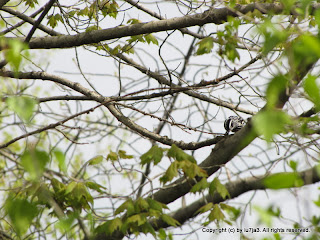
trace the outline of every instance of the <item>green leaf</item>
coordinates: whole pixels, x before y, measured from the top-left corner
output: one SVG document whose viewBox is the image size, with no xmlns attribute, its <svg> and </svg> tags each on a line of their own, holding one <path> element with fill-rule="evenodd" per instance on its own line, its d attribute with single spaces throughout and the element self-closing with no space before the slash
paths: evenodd
<svg viewBox="0 0 320 240">
<path fill-rule="evenodd" d="M 25 234 L 29 228 L 31 224 L 33 219 L 37 216 L 39 211 L 38 210 L 35 204 L 29 202 L 28 200 L 24 199 L 14 198 L 10 196 L 6 201 L 5 206 L 6 213 L 7 213 L 10 220 L 14 229 L 19 236 L 21 236 Z"/>
<path fill-rule="evenodd" d="M 158 147 L 157 145 L 153 145 L 149 150 L 140 157 L 142 166 L 143 165 L 149 163 L 153 161 L 154 165 L 157 165 L 161 160 L 163 156 L 163 149 Z"/>
<path fill-rule="evenodd" d="M 140 212 L 147 211 L 149 209 L 149 205 L 148 200 L 147 202 L 144 198 L 140 197 L 136 200 L 135 204 L 137 211 Z"/>
<path fill-rule="evenodd" d="M 221 221 L 219 220 L 224 220 L 225 218 L 225 217 L 218 204 L 214 204 L 213 209 L 210 213 L 208 217 L 210 222 L 216 220 Z"/>
<path fill-rule="evenodd" d="M 273 215 L 268 211 L 258 206 L 254 206 L 254 208 L 258 213 L 260 217 L 261 221 L 269 227 L 272 225 L 272 219 Z"/>
<path fill-rule="evenodd" d="M 133 213 L 134 211 L 134 206 L 133 202 L 131 198 L 128 199 L 116 209 L 114 215 L 116 215 L 126 210 L 130 213 Z M 132 214 L 127 214 L 130 215 Z"/>
<path fill-rule="evenodd" d="M 196 213 L 203 213 L 208 211 L 212 209 L 214 205 L 212 204 L 214 203 L 210 202 L 208 203 L 197 210 Z"/>
<path fill-rule="evenodd" d="M 79 215 L 75 212 L 71 212 L 73 213 L 67 215 L 66 217 L 60 218 L 56 224 L 55 223 L 56 228 L 60 230 L 61 232 L 66 233 L 72 229 L 73 225 L 73 224 L 78 216 Z"/>
<path fill-rule="evenodd" d="M 292 121 L 289 115 L 279 110 L 273 109 L 275 110 L 269 109 L 266 110 L 261 112 L 260 112 L 253 117 L 253 125 L 255 130 L 259 135 L 263 135 L 267 141 L 271 141 L 273 137 L 273 135 L 278 134 L 284 131 L 285 130 L 285 126 L 292 123 Z"/>
<path fill-rule="evenodd" d="M 196 52 L 196 55 L 201 55 L 206 54 L 211 52 L 213 47 L 213 38 L 211 37 L 206 37 L 199 41 L 196 45 L 198 45 L 198 48 Z"/>
<path fill-rule="evenodd" d="M 34 180 L 38 180 L 42 175 L 45 169 L 46 164 L 48 163 L 50 159 L 48 155 L 45 151 L 41 151 L 36 149 L 30 149 L 26 151 L 25 151 L 21 157 L 21 164 L 25 170 L 29 173 L 31 179 Z"/>
<path fill-rule="evenodd" d="M 217 191 L 223 199 L 227 199 L 225 198 L 228 197 L 230 198 L 230 195 L 226 187 L 222 184 L 221 183 L 217 177 L 210 183 L 209 190 L 210 195 L 212 195 Z"/>
<path fill-rule="evenodd" d="M 118 154 L 112 151 L 110 151 L 110 152 L 107 156 L 107 160 L 116 161 L 118 160 Z"/>
<path fill-rule="evenodd" d="M 317 164 L 315 167 L 316 171 L 318 176 L 320 176 L 320 164 Z"/>
<path fill-rule="evenodd" d="M 77 182 L 73 181 L 69 183 L 66 188 L 66 194 L 67 194 L 71 193 L 76 186 L 77 184 Z"/>
<path fill-rule="evenodd" d="M 288 58 L 293 68 L 295 68 L 299 69 L 301 64 L 305 66 L 317 60 L 320 56 L 320 43 L 319 39 L 313 36 L 309 33 L 305 33 L 297 38 L 293 41 L 292 42 L 292 48 L 289 48 L 287 52 Z"/>
<path fill-rule="evenodd" d="M 304 182 L 303 181 L 297 173 L 291 172 L 287 172 L 285 173 L 277 173 L 272 175 L 265 178 L 263 182 L 266 187 L 272 189 L 278 189 L 295 187 L 299 187 L 303 186 Z"/>
<path fill-rule="evenodd" d="M 118 13 L 117 9 L 119 8 L 118 4 L 113 0 L 99 0 L 98 2 L 98 6 L 102 13 L 105 18 L 108 14 L 111 17 L 116 18 Z"/>
<path fill-rule="evenodd" d="M 298 163 L 296 161 L 290 160 L 290 162 L 288 164 L 293 171 L 297 171 L 297 167 Z"/>
<path fill-rule="evenodd" d="M 227 43 L 225 46 L 225 54 L 227 58 L 233 62 L 235 62 L 236 59 L 239 59 L 240 61 L 240 56 L 236 48 L 236 45 L 233 43 Z"/>
<path fill-rule="evenodd" d="M 191 192 L 193 193 L 200 192 L 206 189 L 209 185 L 206 178 L 203 178 L 193 186 L 190 191 Z"/>
<path fill-rule="evenodd" d="M 146 222 L 146 218 L 144 214 L 137 214 L 130 216 L 126 221 L 126 223 L 136 223 L 138 227 L 139 226 L 140 226 Z"/>
<path fill-rule="evenodd" d="M 180 225 L 180 224 L 177 220 L 166 214 L 162 214 L 164 215 L 161 215 L 161 219 L 168 224 L 168 225 L 173 226 L 175 227 Z"/>
<path fill-rule="evenodd" d="M 23 3 L 24 1 L 25 5 L 30 6 L 32 8 L 34 8 L 36 3 L 37 5 L 38 3 L 38 1 L 36 0 L 24 0 Z"/>
<path fill-rule="evenodd" d="M 190 155 L 186 153 L 181 149 L 174 144 L 173 144 L 169 150 L 168 153 L 168 157 L 171 157 L 177 160 L 178 161 L 182 161 L 187 160 L 193 163 L 196 163 L 196 161 L 193 156 Z"/>
<path fill-rule="evenodd" d="M 55 193 L 65 192 L 66 190 L 66 185 L 62 183 L 58 180 L 56 178 L 52 178 L 51 180 L 51 184 L 53 188 Z"/>
<path fill-rule="evenodd" d="M 163 230 L 162 228 L 158 230 L 158 236 L 160 240 L 167 240 L 167 235 L 164 229 Z"/>
<path fill-rule="evenodd" d="M 5 58 L 8 62 L 11 67 L 12 67 L 14 71 L 18 71 L 20 67 L 22 60 L 21 50 L 22 51 L 28 49 L 28 45 L 25 43 L 15 39 L 12 39 L 8 41 L 8 45 L 9 47 L 5 52 Z"/>
<path fill-rule="evenodd" d="M 64 153 L 58 150 L 56 150 L 52 153 L 54 153 L 55 158 L 58 163 L 58 165 L 59 169 L 65 173 L 66 175 L 67 171 L 67 167 L 65 161 L 65 157 Z"/>
<path fill-rule="evenodd" d="M 267 106 L 270 107 L 275 107 L 278 102 L 279 104 L 279 98 L 281 93 L 285 91 L 286 88 L 288 83 L 288 78 L 283 75 L 278 75 L 274 77 L 268 85 L 267 92 L 266 90 Z"/>
<path fill-rule="evenodd" d="M 310 98 L 311 101 L 315 104 L 317 112 L 318 111 L 320 111 L 320 88 L 318 83 L 317 82 L 317 77 L 309 74 L 304 81 L 304 84 L 303 84 L 305 92 L 307 93 Z"/>
<path fill-rule="evenodd" d="M 144 36 L 145 39 L 148 44 L 152 43 L 156 45 L 158 45 L 158 40 L 153 36 L 155 35 L 149 34 L 148 34 Z"/>
<path fill-rule="evenodd" d="M 152 209 L 162 212 L 162 210 L 163 208 L 168 209 L 167 205 L 166 205 L 155 200 L 151 198 L 148 198 L 146 199 L 151 209 Z"/>
<path fill-rule="evenodd" d="M 172 179 L 178 175 L 178 162 L 176 161 L 174 161 L 169 167 L 165 173 L 160 179 L 160 182 L 165 183 L 172 180 Z"/>
<path fill-rule="evenodd" d="M 100 193 L 106 193 L 101 189 L 106 189 L 105 187 L 97 183 L 92 181 L 89 181 L 84 184 L 87 186 L 87 187 Z"/>
<path fill-rule="evenodd" d="M 68 199 L 70 200 L 70 204 L 76 209 L 78 210 L 82 208 L 89 210 L 90 208 L 89 203 L 93 204 L 93 198 L 89 192 L 88 191 L 86 185 L 82 182 L 72 182 L 67 186 L 66 193 L 67 195 L 68 193 Z"/>
<path fill-rule="evenodd" d="M 130 19 L 126 22 L 129 24 L 134 24 L 141 23 L 141 21 L 137 19 L 133 18 Z"/>
<path fill-rule="evenodd" d="M 37 102 L 35 99 L 25 96 L 20 96 L 18 97 L 8 97 L 6 100 L 6 102 L 11 110 L 12 110 L 23 120 L 27 122 L 30 120 L 34 112 Z"/>
<path fill-rule="evenodd" d="M 229 214 L 230 217 L 232 221 L 236 221 L 239 216 L 240 216 L 241 212 L 241 208 L 236 208 L 226 204 L 222 203 L 220 203 L 220 207 Z"/>
<path fill-rule="evenodd" d="M 280 28 L 277 28 L 275 24 L 273 23 L 268 19 L 264 22 L 264 23 L 260 25 L 260 30 L 264 36 L 265 39 L 263 47 L 262 53 L 266 55 L 268 53 L 281 44 L 284 44 L 286 41 L 288 37 L 288 33 Z"/>
<path fill-rule="evenodd" d="M 109 227 L 109 231 L 108 232 L 112 233 L 117 230 L 120 230 L 122 225 L 122 220 L 118 217 L 110 221 Z"/>
<path fill-rule="evenodd" d="M 93 26 L 87 27 L 85 31 L 85 32 L 89 32 L 94 31 L 99 29 L 98 26 L 94 25 Z"/>
<path fill-rule="evenodd" d="M 320 196 L 319 194 L 318 199 L 319 200 L 313 201 L 316 206 L 320 207 Z"/>
<path fill-rule="evenodd" d="M 103 156 L 102 155 L 98 155 L 88 161 L 88 165 L 96 165 L 101 163 L 103 159 Z"/>
<path fill-rule="evenodd" d="M 127 151 L 121 150 L 118 151 L 118 156 L 122 159 L 132 159 L 133 157 L 133 155 L 127 155 L 126 152 Z"/>
</svg>

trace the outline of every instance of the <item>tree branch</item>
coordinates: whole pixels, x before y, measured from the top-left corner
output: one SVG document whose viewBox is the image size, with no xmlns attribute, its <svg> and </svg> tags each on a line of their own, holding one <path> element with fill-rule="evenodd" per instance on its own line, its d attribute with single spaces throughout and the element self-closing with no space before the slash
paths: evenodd
<svg viewBox="0 0 320 240">
<path fill-rule="evenodd" d="M 190 96 L 201 100 L 207 102 L 212 103 L 218 106 L 222 106 L 226 108 L 252 115 L 256 114 L 256 112 L 244 108 L 222 100 L 218 99 L 211 98 L 205 95 L 190 90 L 186 91 L 183 92 Z M 173 88 L 179 88 L 180 86 L 171 82 L 164 77 L 158 73 L 145 68 L 133 60 L 129 58 L 122 54 L 118 53 L 116 56 L 130 65 L 137 69 L 141 72 L 157 80 L 160 84 L 164 84 Z M 203 81 L 190 87 L 192 88 L 194 86 L 195 88 L 218 84 L 218 83 L 231 77 L 237 74 L 259 59 L 260 59 L 261 55 L 259 55 L 252 59 L 246 64 L 232 72 L 220 78 L 210 81 Z"/>
<path fill-rule="evenodd" d="M 201 142 L 192 142 L 186 143 L 182 141 L 177 141 L 167 137 L 154 133 L 139 125 L 135 123 L 129 118 L 122 114 L 122 112 L 116 108 L 113 102 L 113 99 L 109 97 L 105 97 L 97 93 L 98 92 L 91 91 L 84 87 L 80 84 L 54 75 L 43 72 L 20 72 L 16 74 L 13 72 L 0 70 L 0 76 L 8 77 L 12 78 L 21 79 L 48 80 L 68 87 L 82 94 L 95 101 L 99 102 L 107 107 L 111 113 L 118 121 L 122 123 L 130 129 L 144 137 L 146 137 L 150 139 L 170 146 L 174 144 L 183 149 L 193 150 L 198 149 L 202 147 L 211 145 L 215 144 L 224 138 L 224 136 L 217 136 L 211 139 L 206 140 Z"/>
<path fill-rule="evenodd" d="M 34 38 L 30 41 L 29 46 L 32 49 L 68 48 L 89 44 L 98 43 L 103 41 L 142 34 L 144 34 L 179 29 L 194 26 L 201 26 L 208 23 L 221 24 L 227 21 L 228 16 L 240 17 L 244 14 L 251 12 L 255 10 L 262 12 L 262 13 L 269 12 L 273 14 L 281 14 L 284 9 L 283 5 L 279 3 L 253 3 L 245 5 L 236 5 L 235 9 L 231 9 L 227 7 L 221 8 L 212 8 L 202 13 L 173 18 L 171 19 L 155 21 L 144 23 L 139 23 L 127 26 L 121 26 L 100 30 L 91 31 L 73 35 L 50 37 L 40 37 Z M 314 3 L 312 6 L 312 10 L 320 8 L 320 4 Z M 295 12 L 292 12 L 293 15 L 299 15 Z"/>
<path fill-rule="evenodd" d="M 229 183 L 225 185 L 230 195 L 230 199 L 223 199 L 217 192 L 213 195 L 209 194 L 187 206 L 177 210 L 170 215 L 175 219 L 181 224 L 192 218 L 196 217 L 199 213 L 196 212 L 203 206 L 210 202 L 215 204 L 229 200 L 237 197 L 247 192 L 255 190 L 264 190 L 268 189 L 264 184 L 264 180 L 266 176 L 259 176 L 255 177 L 251 177 L 234 181 Z M 304 185 L 308 185 L 316 183 L 320 181 L 320 174 L 318 176 L 316 166 L 307 170 L 298 173 L 301 178 L 304 182 Z M 168 227 L 170 226 L 164 222 L 159 220 L 153 225 L 155 230 Z M 274 174 L 268 175 L 273 176 Z"/>
<path fill-rule="evenodd" d="M 217 143 L 210 154 L 199 166 L 207 171 L 208 176 L 210 176 L 217 171 L 224 165 L 228 162 L 243 149 L 253 141 L 258 135 L 251 129 L 251 121 L 249 120 L 245 127 L 238 132 L 231 136 L 226 137 L 221 141 Z M 167 204 L 179 198 L 189 192 L 192 187 L 196 182 L 201 180 L 201 178 L 197 178 L 196 181 L 192 180 L 187 180 L 183 177 L 163 188 L 154 194 L 153 195 L 154 199 L 160 202 Z M 280 94 L 277 106 L 278 108 L 282 108 L 288 100 L 293 91 L 297 85 L 301 82 L 304 77 L 313 67 L 318 60 L 318 58 L 314 58 L 308 63 L 304 65 L 298 66 L 292 79 L 294 84 Z"/>
<path fill-rule="evenodd" d="M 2 10 L 15 16 L 16 16 L 24 21 L 29 23 L 35 26 L 36 20 L 31 17 L 34 15 L 36 16 L 38 13 L 38 11 L 32 15 L 30 17 L 23 14 L 8 7 L 3 7 Z M 62 35 L 62 34 L 41 24 L 39 24 L 38 28 L 44 32 L 52 36 L 55 36 Z M 46 5 L 41 8 L 44 8 L 48 5 Z M 23 23 L 17 23 L 21 25 Z"/>
</svg>

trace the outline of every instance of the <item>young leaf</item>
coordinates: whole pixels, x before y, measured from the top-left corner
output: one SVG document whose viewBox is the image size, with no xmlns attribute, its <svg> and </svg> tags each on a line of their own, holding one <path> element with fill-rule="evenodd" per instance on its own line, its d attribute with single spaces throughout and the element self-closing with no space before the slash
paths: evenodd
<svg viewBox="0 0 320 240">
<path fill-rule="evenodd" d="M 288 82 L 288 78 L 283 75 L 277 75 L 279 76 L 275 76 L 268 85 L 266 93 L 267 102 L 267 106 L 270 107 L 275 107 L 275 106 L 279 101 L 279 97 L 282 92 L 286 89 Z"/>
<path fill-rule="evenodd" d="M 197 43 L 198 47 L 197 52 L 196 50 L 196 55 L 201 55 L 205 54 L 210 53 L 213 47 L 213 38 L 211 37 L 207 37 L 205 38 L 204 38 Z"/>
<path fill-rule="evenodd" d="M 208 217 L 210 222 L 216 220 L 221 221 L 219 220 L 224 220 L 225 218 L 225 217 L 218 204 L 214 204 L 213 209 L 210 213 Z"/>
<path fill-rule="evenodd" d="M 280 173 L 274 174 L 265 178 L 264 180 L 264 184 L 267 188 L 274 189 L 278 189 L 295 187 L 299 187 L 303 186 L 304 182 L 303 181 L 297 173 L 291 172 L 287 172 L 283 173 Z"/>
<path fill-rule="evenodd" d="M 103 156 L 102 155 L 98 155 L 88 161 L 88 165 L 93 165 L 100 164 L 102 162 L 103 158 Z"/>
<path fill-rule="evenodd" d="M 27 122 L 30 120 L 33 114 L 35 109 L 34 109 L 37 103 L 38 102 L 34 99 L 26 96 L 19 96 L 15 97 L 8 97 L 6 100 L 6 102 L 11 110 L 12 110 L 23 120 Z"/>
<path fill-rule="evenodd" d="M 151 198 L 148 198 L 146 199 L 151 209 L 152 209 L 162 212 L 163 207 L 164 208 L 167 209 L 169 208 L 164 204 L 157 201 Z"/>
<path fill-rule="evenodd" d="M 118 151 L 118 156 L 122 159 L 132 159 L 133 157 L 133 155 L 127 155 L 126 152 L 127 151 L 121 150 Z"/>
<path fill-rule="evenodd" d="M 122 224 L 122 220 L 118 217 L 112 220 L 110 220 L 110 222 L 108 232 L 112 233 L 117 230 L 121 229 Z"/>
<path fill-rule="evenodd" d="M 209 192 L 212 196 L 216 190 L 224 200 L 225 199 L 227 198 L 225 197 L 229 197 L 230 199 L 230 195 L 226 187 L 222 184 L 221 183 L 217 177 L 210 183 L 209 190 Z"/>
<path fill-rule="evenodd" d="M 75 212 L 71 212 L 73 213 L 67 215 L 66 217 L 62 218 L 60 218 L 58 222 L 55 224 L 56 228 L 57 228 L 64 233 L 65 233 L 71 230 L 72 227 L 74 222 L 78 216 L 79 215 Z"/>
<path fill-rule="evenodd" d="M 163 149 L 158 147 L 157 145 L 153 145 L 149 150 L 140 157 L 142 166 L 143 165 L 149 163 L 153 161 L 154 165 L 157 165 L 161 160 L 163 156 Z"/>
<path fill-rule="evenodd" d="M 118 160 L 118 156 L 117 153 L 116 153 L 112 151 L 110 151 L 110 152 L 107 156 L 107 160 L 116 161 Z"/>
<path fill-rule="evenodd" d="M 290 162 L 288 164 L 293 171 L 297 171 L 297 167 L 298 163 L 296 161 L 290 160 Z"/>
<path fill-rule="evenodd" d="M 101 189 L 106 189 L 105 187 L 99 184 L 92 181 L 89 181 L 84 184 L 87 186 L 87 187 L 100 193 L 104 193 L 105 192 Z"/>
<path fill-rule="evenodd" d="M 134 212 L 134 206 L 133 202 L 131 198 L 129 198 L 116 209 L 114 215 L 116 215 L 126 210 L 128 211 L 128 210 L 132 211 L 133 210 Z"/>
<path fill-rule="evenodd" d="M 25 151 L 21 157 L 21 164 L 24 168 L 29 174 L 31 179 L 35 180 L 39 179 L 42 175 L 45 169 L 46 164 L 48 163 L 50 159 L 48 155 L 45 151 L 41 151 L 36 149 L 32 149 Z"/>
<path fill-rule="evenodd" d="M 316 206 L 320 207 L 320 194 L 318 197 L 318 200 L 313 201 Z"/>
<path fill-rule="evenodd" d="M 194 193 L 198 192 L 202 192 L 201 191 L 206 189 L 209 185 L 206 178 L 203 178 L 198 182 L 191 188 L 190 192 Z"/>
<path fill-rule="evenodd" d="M 67 173 L 67 167 L 65 161 L 65 157 L 64 153 L 58 150 L 56 150 L 52 153 L 54 153 L 55 158 L 58 163 L 58 165 L 59 169 L 65 173 Z"/>
<path fill-rule="evenodd" d="M 158 40 L 153 36 L 155 35 L 149 34 L 148 34 L 144 36 L 145 39 L 148 44 L 152 43 L 156 45 L 158 45 Z"/>
<path fill-rule="evenodd" d="M 38 214 L 38 210 L 35 204 L 34 203 L 30 203 L 28 200 L 24 199 L 15 198 L 9 197 L 6 202 L 5 204 L 5 208 L 6 212 L 8 215 L 13 227 L 18 235 L 21 236 L 26 233 L 30 226 L 32 221 Z"/>
<path fill-rule="evenodd" d="M 222 203 L 219 204 L 221 208 L 222 209 L 228 213 L 232 220 L 233 221 L 234 221 L 239 217 L 241 213 L 241 209 L 240 208 L 236 208 L 226 204 Z"/>
<path fill-rule="evenodd" d="M 176 161 L 174 161 L 169 167 L 164 175 L 160 178 L 160 182 L 165 183 L 172 180 L 172 179 L 178 175 L 178 162 Z"/>
<path fill-rule="evenodd" d="M 141 212 L 146 211 L 150 208 L 148 203 L 149 202 L 144 199 L 145 198 L 140 197 L 136 200 L 135 205 L 135 206 L 138 212 Z"/>
<path fill-rule="evenodd" d="M 254 206 L 254 208 L 258 213 L 262 222 L 266 224 L 267 226 L 271 226 L 272 224 L 272 217 L 273 217 L 270 213 L 270 212 L 258 206 Z"/>
<path fill-rule="evenodd" d="M 203 213 L 208 211 L 212 209 L 214 205 L 212 204 L 214 203 L 210 202 L 200 208 L 198 209 L 196 213 Z"/>
<path fill-rule="evenodd" d="M 57 193 L 64 192 L 66 189 L 66 185 L 62 183 L 58 180 L 56 178 L 52 178 L 51 180 L 51 184 L 55 193 Z"/>
<path fill-rule="evenodd" d="M 175 227 L 180 225 L 180 224 L 177 220 L 166 214 L 163 214 L 161 217 L 162 220 L 168 224 L 168 225 L 173 226 Z"/>
<path fill-rule="evenodd" d="M 267 141 L 271 141 L 273 136 L 273 135 L 278 134 L 284 131 L 285 130 L 285 126 L 292 123 L 292 121 L 289 115 L 281 111 L 273 109 L 271 109 L 260 112 L 253 117 L 253 124 L 255 131 L 259 134 L 263 134 Z"/>
<path fill-rule="evenodd" d="M 193 163 L 196 163 L 196 161 L 193 156 L 190 155 L 186 153 L 181 149 L 174 144 L 173 144 L 169 150 L 168 152 L 168 156 L 173 158 L 179 161 L 187 160 Z"/>
<path fill-rule="evenodd" d="M 130 216 L 126 221 L 126 223 L 136 223 L 138 227 L 139 226 L 140 226 L 146 222 L 146 218 L 144 214 L 137 214 Z"/>
<path fill-rule="evenodd" d="M 311 100 L 315 105 L 317 110 L 320 111 L 320 87 L 318 83 L 317 85 L 317 78 L 316 76 L 308 75 L 306 79 L 304 81 L 304 89 L 306 93 L 307 93 Z"/>
<path fill-rule="evenodd" d="M 67 185 L 66 190 L 66 194 L 67 194 L 71 193 L 76 186 L 77 184 L 78 183 L 74 181 L 72 182 L 71 182 Z"/>
<path fill-rule="evenodd" d="M 21 51 L 25 50 L 28 48 L 26 44 L 20 41 L 20 40 L 13 39 L 9 41 L 8 42 L 9 48 L 6 52 L 5 50 L 5 58 L 15 71 L 18 71 L 20 67 L 22 60 Z"/>
</svg>

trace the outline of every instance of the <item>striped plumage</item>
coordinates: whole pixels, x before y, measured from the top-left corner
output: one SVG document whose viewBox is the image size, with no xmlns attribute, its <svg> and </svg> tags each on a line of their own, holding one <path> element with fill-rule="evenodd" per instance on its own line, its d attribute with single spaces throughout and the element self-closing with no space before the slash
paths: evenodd
<svg viewBox="0 0 320 240">
<path fill-rule="evenodd" d="M 226 136 L 230 131 L 232 132 L 236 132 L 240 130 L 245 124 L 245 122 L 241 117 L 237 116 L 230 116 L 229 118 L 225 120 L 224 125 L 225 130 L 226 128 Z"/>
</svg>

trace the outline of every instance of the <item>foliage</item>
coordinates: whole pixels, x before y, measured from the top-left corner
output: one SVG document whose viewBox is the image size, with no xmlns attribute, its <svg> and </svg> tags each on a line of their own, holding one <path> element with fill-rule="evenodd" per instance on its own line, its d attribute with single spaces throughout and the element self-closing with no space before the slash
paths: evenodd
<svg viewBox="0 0 320 240">
<path fill-rule="evenodd" d="M 1 187 L 0 234 L 10 239 L 153 239 L 170 240 L 184 238 L 206 238 L 204 229 L 223 231 L 225 226 L 230 227 L 228 238 L 255 239 L 284 239 L 282 232 L 259 235 L 239 228 L 260 229 L 277 227 L 280 223 L 290 230 L 286 237 L 294 239 L 320 239 L 320 218 L 317 212 L 320 205 L 320 195 L 315 183 L 320 182 L 319 145 L 320 86 L 319 82 L 320 34 L 320 4 L 311 0 L 277 2 L 273 1 L 164 1 L 152 2 L 112 0 L 47 2 L 35 0 L 23 0 L 19 2 L 5 1 L 0 4 L 0 47 L 1 51 L 0 76 L 1 101 L 0 106 L 0 183 Z M 231 135 L 224 134 L 223 122 L 229 115 L 237 115 L 246 119 L 246 127 Z M 312 214 L 302 204 L 288 211 L 282 209 L 301 199 L 307 203 Z M 311 195 L 306 199 L 303 192 L 306 187 Z M 261 202 L 261 192 L 267 196 Z M 233 236 L 231 228 L 239 230 Z M 299 233 L 299 229 L 313 230 Z M 253 195 L 244 193 L 255 191 Z"/>
</svg>

